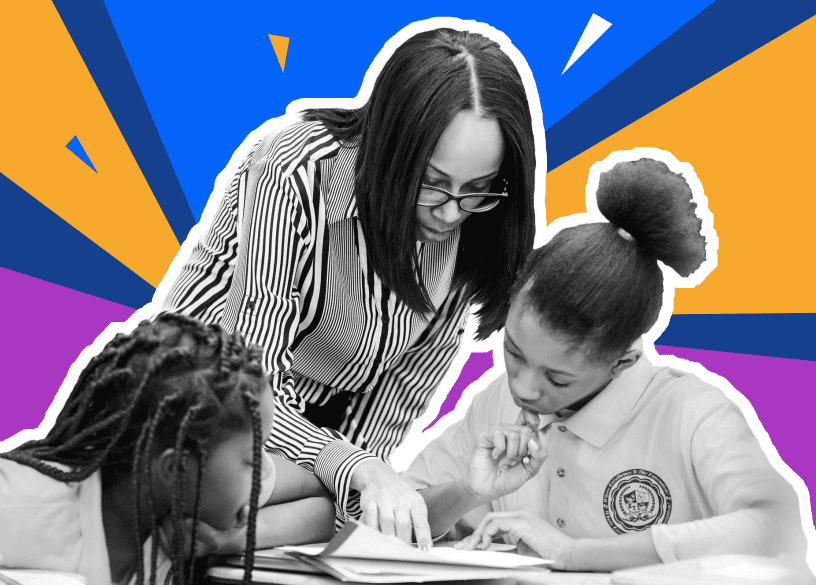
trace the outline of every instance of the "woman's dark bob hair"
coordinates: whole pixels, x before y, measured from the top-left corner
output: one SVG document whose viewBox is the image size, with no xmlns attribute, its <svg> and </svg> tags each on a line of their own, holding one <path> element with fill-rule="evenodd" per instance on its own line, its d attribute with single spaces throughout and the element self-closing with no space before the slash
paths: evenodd
<svg viewBox="0 0 816 585">
<path fill-rule="evenodd" d="M 532 248 L 535 229 L 534 200 L 535 147 L 528 99 L 518 70 L 496 42 L 476 33 L 447 29 L 438 29 L 416 34 L 395 50 L 378 77 L 367 104 L 356 110 L 329 109 L 307 110 L 303 119 L 322 122 L 338 140 L 360 144 L 356 165 L 355 194 L 370 263 L 382 280 L 412 310 L 428 314 L 434 310 L 423 282 L 418 280 L 416 202 L 426 167 L 440 136 L 459 112 L 470 110 L 499 122 L 505 143 L 505 156 L 492 189 L 501 192 L 506 180 L 509 197 L 492 211 L 472 215 L 462 225 L 452 289 L 462 288 L 468 300 L 479 305 L 477 337 L 484 338 L 505 325 L 511 283 Z"/>
</svg>

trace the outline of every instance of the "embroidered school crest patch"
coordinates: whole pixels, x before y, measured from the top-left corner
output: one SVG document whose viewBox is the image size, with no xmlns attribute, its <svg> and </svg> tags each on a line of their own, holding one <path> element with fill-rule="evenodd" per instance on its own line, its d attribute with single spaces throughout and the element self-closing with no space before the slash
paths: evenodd
<svg viewBox="0 0 816 585">
<path fill-rule="evenodd" d="M 603 508 L 606 519 L 612 529 L 619 534 L 635 531 L 641 531 L 653 525 L 668 522 L 672 509 L 671 495 L 665 482 L 655 474 L 645 469 L 633 469 L 617 474 L 608 484 L 603 495 Z"/>
</svg>

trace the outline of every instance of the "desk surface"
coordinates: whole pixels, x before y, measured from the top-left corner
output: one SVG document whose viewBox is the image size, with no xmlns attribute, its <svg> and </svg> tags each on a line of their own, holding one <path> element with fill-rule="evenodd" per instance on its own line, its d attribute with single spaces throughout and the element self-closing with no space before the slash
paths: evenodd
<svg viewBox="0 0 816 585">
<path fill-rule="evenodd" d="M 610 585 L 610 574 L 583 573 L 540 572 L 542 573 L 531 573 L 522 579 L 513 579 L 454 581 L 446 582 L 455 585 Z M 252 582 L 260 584 L 291 585 L 354 585 L 349 583 L 344 583 L 332 577 L 328 576 L 278 571 L 260 570 L 253 570 Z M 212 567 L 207 574 L 208 580 L 212 583 L 231 585 L 241 582 L 244 572 L 243 568 L 235 567 Z"/>
<path fill-rule="evenodd" d="M 613 582 L 617 583 L 657 585 L 702 584 L 722 585 L 726 583 L 738 585 L 772 583 L 782 585 L 816 585 L 816 579 L 804 562 L 782 558 L 776 559 L 743 555 L 723 555 L 712 557 L 685 560 L 665 565 L 655 565 L 615 573 Z M 612 585 L 613 575 L 598 573 L 571 573 L 552 571 L 526 571 L 501 579 L 465 580 L 441 582 L 449 585 Z M 358 585 L 351 583 L 345 583 L 329 576 L 283 571 L 261 570 L 255 569 L 252 576 L 253 583 L 283 585 Z M 211 568 L 207 574 L 209 581 L 217 584 L 234 585 L 243 579 L 243 567 L 220 566 Z"/>
</svg>

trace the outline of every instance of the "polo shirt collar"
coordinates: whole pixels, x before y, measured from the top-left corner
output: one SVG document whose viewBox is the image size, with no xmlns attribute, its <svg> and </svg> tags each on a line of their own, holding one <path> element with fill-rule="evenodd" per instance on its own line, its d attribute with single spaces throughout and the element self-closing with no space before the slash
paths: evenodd
<svg viewBox="0 0 816 585">
<path fill-rule="evenodd" d="M 602 448 L 623 424 L 645 391 L 653 376 L 653 366 L 642 353 L 637 363 L 624 371 L 586 405 L 560 423 L 577 436 L 597 448 Z M 643 346 L 642 340 L 638 340 L 632 347 L 641 350 Z"/>
</svg>

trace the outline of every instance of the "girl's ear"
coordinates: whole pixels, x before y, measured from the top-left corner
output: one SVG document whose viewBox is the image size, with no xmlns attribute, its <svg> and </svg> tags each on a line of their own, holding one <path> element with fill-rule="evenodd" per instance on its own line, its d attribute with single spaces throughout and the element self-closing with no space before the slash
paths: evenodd
<svg viewBox="0 0 816 585">
<path fill-rule="evenodd" d="M 612 379 L 616 378 L 624 371 L 635 364 L 639 360 L 642 355 L 642 349 L 631 349 L 626 352 L 613 363 L 611 371 Z"/>
<path fill-rule="evenodd" d="M 172 448 L 167 448 L 154 459 L 152 466 L 152 472 L 155 483 L 156 481 L 167 494 L 172 488 L 176 472 L 176 468 L 178 461 L 177 452 Z"/>
<path fill-rule="evenodd" d="M 180 461 L 179 452 L 172 448 L 167 448 L 154 458 L 151 464 L 151 483 L 150 487 L 153 491 L 153 496 L 158 510 L 164 510 L 166 514 L 170 509 L 177 478 L 178 468 Z M 186 457 L 185 466 L 186 468 L 184 478 L 180 479 L 185 483 L 187 489 L 194 489 L 198 466 L 196 458 L 188 451 L 182 452 Z"/>
</svg>

